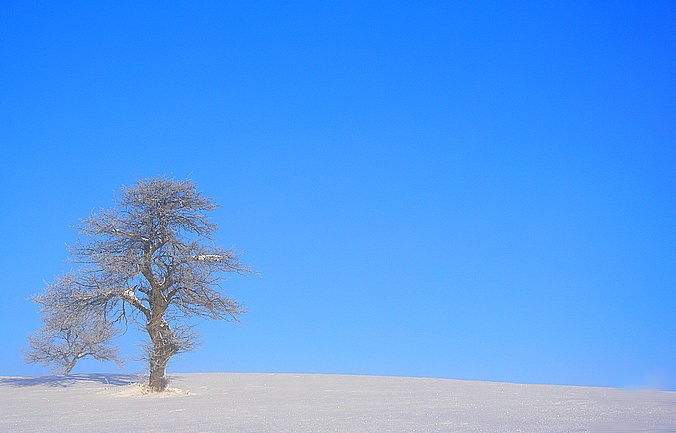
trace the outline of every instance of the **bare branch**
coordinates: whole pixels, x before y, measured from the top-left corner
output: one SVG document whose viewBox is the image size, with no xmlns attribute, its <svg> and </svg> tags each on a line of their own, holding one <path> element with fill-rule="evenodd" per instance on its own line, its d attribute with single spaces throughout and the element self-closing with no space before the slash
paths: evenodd
<svg viewBox="0 0 676 433">
<path fill-rule="evenodd" d="M 122 363 L 116 347 L 112 345 L 111 341 L 118 333 L 111 323 L 106 321 L 104 317 L 94 314 L 85 314 L 75 316 L 64 311 L 52 310 L 43 317 L 44 327 L 29 337 L 29 346 L 23 349 L 25 361 L 32 364 L 40 363 L 51 368 L 58 373 L 68 375 L 79 359 L 89 356 L 102 361 L 113 361 L 121 365 Z"/>
</svg>

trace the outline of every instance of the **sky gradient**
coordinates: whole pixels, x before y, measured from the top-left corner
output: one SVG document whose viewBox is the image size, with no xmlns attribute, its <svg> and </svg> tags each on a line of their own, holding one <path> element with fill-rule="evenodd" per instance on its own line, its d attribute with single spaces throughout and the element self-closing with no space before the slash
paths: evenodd
<svg viewBox="0 0 676 433">
<path fill-rule="evenodd" d="M 156 174 L 191 180 L 223 206 L 213 213 L 219 245 L 236 247 L 261 277 L 231 278 L 222 287 L 250 309 L 240 324 L 203 322 L 203 347 L 170 365 L 169 371 L 299 372 L 418 376 L 530 383 L 676 388 L 676 7 L 673 2 L 573 2 L 559 6 L 514 2 L 282 2 L 176 3 L 144 2 L 5 2 L 0 3 L 0 162 L 3 195 L 0 201 L 0 287 L 6 312 L 0 318 L 0 375 L 44 374 L 49 370 L 24 364 L 19 349 L 41 324 L 37 306 L 26 299 L 68 268 L 66 244 L 75 242 L 77 222 L 99 208 L 111 208 L 115 190 Z M 116 371 L 114 365 L 80 362 L 74 372 Z M 120 341 L 131 356 L 141 335 L 132 328 Z M 143 364 L 131 361 L 125 371 L 144 371 Z"/>
</svg>

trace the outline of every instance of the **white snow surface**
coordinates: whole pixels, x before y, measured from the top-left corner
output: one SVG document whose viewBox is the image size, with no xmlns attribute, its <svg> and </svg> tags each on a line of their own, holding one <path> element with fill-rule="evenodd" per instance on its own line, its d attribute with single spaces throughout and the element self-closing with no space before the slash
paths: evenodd
<svg viewBox="0 0 676 433">
<path fill-rule="evenodd" d="M 0 377 L 0 432 L 350 432 L 536 432 L 559 433 L 604 432 L 676 432 L 676 393 L 660 391 L 630 391 L 622 389 L 518 384 L 416 378 L 333 375 L 190 373 L 170 375 L 170 391 L 158 394 L 147 393 L 142 383 L 144 378 L 135 375 L 93 374 L 64 377 Z"/>
</svg>

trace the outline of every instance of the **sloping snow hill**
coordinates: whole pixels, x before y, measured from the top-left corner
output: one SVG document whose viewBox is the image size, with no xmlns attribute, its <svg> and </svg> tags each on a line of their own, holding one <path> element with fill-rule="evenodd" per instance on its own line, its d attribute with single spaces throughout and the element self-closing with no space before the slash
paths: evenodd
<svg viewBox="0 0 676 433">
<path fill-rule="evenodd" d="M 149 395 L 141 384 L 143 378 L 132 375 L 75 375 L 71 377 L 0 377 L 0 432 L 359 432 L 536 432 L 559 433 L 604 432 L 676 432 L 676 392 L 641 391 L 631 392 L 619 389 L 515 384 L 415 378 L 328 375 L 194 373 L 171 375 L 170 392 Z"/>
</svg>

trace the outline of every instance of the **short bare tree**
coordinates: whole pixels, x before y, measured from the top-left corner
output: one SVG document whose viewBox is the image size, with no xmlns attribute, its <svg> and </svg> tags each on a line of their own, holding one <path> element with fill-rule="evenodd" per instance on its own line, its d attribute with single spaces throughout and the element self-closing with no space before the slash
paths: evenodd
<svg viewBox="0 0 676 433">
<path fill-rule="evenodd" d="M 78 272 L 69 274 L 73 282 L 66 288 L 61 278 L 48 287 L 43 306 L 47 311 L 65 311 L 69 317 L 89 317 L 92 313 L 108 322 L 136 322 L 148 333 L 147 358 L 149 365 L 149 386 L 152 391 L 163 391 L 167 386 L 166 372 L 167 362 L 176 354 L 191 350 L 196 346 L 196 336 L 187 320 L 193 317 L 235 321 L 245 311 L 238 302 L 219 291 L 219 285 L 226 273 L 249 274 L 254 272 L 242 263 L 233 248 L 226 250 L 213 244 L 211 236 L 218 228 L 205 213 L 218 208 L 212 198 L 203 198 L 192 180 L 178 181 L 165 177 L 155 177 L 141 180 L 131 187 L 122 187 L 120 194 L 115 197 L 116 206 L 109 210 L 102 210 L 81 221 L 79 228 L 82 237 L 70 250 L 72 261 L 80 265 Z"/>
<path fill-rule="evenodd" d="M 27 348 L 22 349 L 26 362 L 33 364 L 40 363 L 50 368 L 57 374 L 68 375 L 80 359 L 87 357 L 92 357 L 101 361 L 113 361 L 121 366 L 122 362 L 117 349 L 111 342 L 113 338 L 117 336 L 119 332 L 104 316 L 88 310 L 72 312 L 62 309 L 51 308 L 53 298 L 59 288 L 67 287 L 75 282 L 72 273 L 58 279 L 54 284 L 49 285 L 45 293 L 33 297 L 32 299 L 43 306 L 43 328 L 29 336 L 29 343 Z"/>
</svg>

